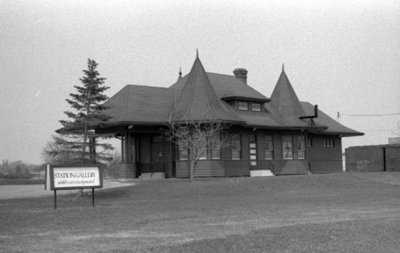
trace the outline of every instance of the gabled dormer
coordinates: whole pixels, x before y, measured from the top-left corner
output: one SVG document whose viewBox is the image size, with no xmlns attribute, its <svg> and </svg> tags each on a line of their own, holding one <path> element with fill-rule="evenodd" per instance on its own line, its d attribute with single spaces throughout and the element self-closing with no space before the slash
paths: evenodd
<svg viewBox="0 0 400 253">
<path fill-rule="evenodd" d="M 227 93 L 222 96 L 222 100 L 226 101 L 231 107 L 238 111 L 263 112 L 265 109 L 265 104 L 271 100 L 257 92 L 247 84 L 247 75 L 248 71 L 243 68 L 238 68 L 233 71 L 235 83 L 232 83 L 232 88 L 229 93 Z"/>
</svg>

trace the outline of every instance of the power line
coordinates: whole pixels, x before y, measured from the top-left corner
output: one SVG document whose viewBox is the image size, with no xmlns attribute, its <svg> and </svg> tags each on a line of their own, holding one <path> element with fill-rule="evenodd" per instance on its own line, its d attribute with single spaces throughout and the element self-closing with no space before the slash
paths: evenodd
<svg viewBox="0 0 400 253">
<path fill-rule="evenodd" d="M 400 112 L 398 113 L 379 114 L 341 114 L 339 111 L 338 113 L 338 117 L 344 116 L 348 116 L 363 117 L 376 117 L 387 116 L 391 116 L 400 115 Z"/>
<path fill-rule="evenodd" d="M 377 114 L 345 114 L 338 112 L 337 113 L 337 117 L 338 119 L 342 117 L 342 116 L 359 117 L 376 117 L 393 116 L 400 115 L 400 112 L 396 113 Z"/>
<path fill-rule="evenodd" d="M 397 130 L 393 129 L 395 130 L 386 130 L 382 129 L 384 130 L 363 130 L 361 131 L 368 132 L 391 132 L 393 133 Z"/>
</svg>

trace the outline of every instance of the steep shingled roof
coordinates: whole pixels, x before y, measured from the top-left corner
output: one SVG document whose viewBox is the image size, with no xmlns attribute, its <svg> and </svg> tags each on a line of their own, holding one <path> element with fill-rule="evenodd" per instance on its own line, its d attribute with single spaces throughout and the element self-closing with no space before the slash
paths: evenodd
<svg viewBox="0 0 400 253">
<path fill-rule="evenodd" d="M 342 136 L 359 136 L 364 134 L 361 132 L 356 131 L 341 124 L 333 119 L 323 112 L 319 110 L 318 111 L 318 117 L 313 119 L 317 127 L 318 126 L 322 126 L 327 128 L 321 133 L 330 134 L 338 134 Z M 302 107 L 305 112 L 309 115 L 313 114 L 314 108 L 314 106 L 308 102 L 301 102 Z"/>
<path fill-rule="evenodd" d="M 173 91 L 167 88 L 156 87 L 136 85 L 127 85 L 108 100 L 104 105 L 109 108 L 105 112 L 112 117 L 106 124 L 132 123 L 149 124 L 163 123 L 168 122 L 168 116 L 173 107 Z"/>
<path fill-rule="evenodd" d="M 218 97 L 224 100 L 229 100 L 229 98 L 234 98 L 251 101 L 267 102 L 271 100 L 248 85 L 239 80 L 235 77 L 231 75 L 222 74 L 216 73 L 206 72 L 208 78 Z M 174 84 L 170 88 L 176 89 L 179 94 L 187 81 L 188 75 L 186 75 L 181 78 Z"/>
<path fill-rule="evenodd" d="M 290 126 L 303 126 L 307 124 L 298 118 L 301 116 L 305 116 L 306 115 L 294 90 L 282 66 L 282 71 L 275 87 L 272 93 L 271 98 L 271 104 L 275 109 L 282 119 Z"/>
<path fill-rule="evenodd" d="M 336 134 L 344 136 L 354 136 L 363 134 L 342 125 L 321 111 L 318 111 L 318 117 L 313 119 L 314 124 L 310 124 L 310 119 L 299 119 L 300 116 L 313 115 L 315 109 L 309 102 L 300 102 L 283 68 L 270 99 L 231 75 L 212 73 L 206 73 L 203 66 L 197 55 L 189 74 L 178 78 L 177 82 L 168 88 L 155 87 L 138 85 L 127 85 L 106 102 L 105 106 L 109 108 L 106 113 L 113 117 L 102 126 L 131 124 L 154 125 L 164 124 L 171 121 L 218 119 L 245 126 L 269 129 L 301 129 L 320 134 Z M 257 102 L 266 102 L 263 111 L 259 112 L 237 110 L 227 103 L 228 99 L 240 99 Z"/>
<path fill-rule="evenodd" d="M 180 92 L 176 92 L 175 104 L 170 116 L 171 121 L 194 121 L 206 119 L 219 119 L 224 121 L 239 122 L 240 120 L 231 109 L 221 101 L 209 79 L 199 58 L 197 55 L 193 65 Z"/>
</svg>

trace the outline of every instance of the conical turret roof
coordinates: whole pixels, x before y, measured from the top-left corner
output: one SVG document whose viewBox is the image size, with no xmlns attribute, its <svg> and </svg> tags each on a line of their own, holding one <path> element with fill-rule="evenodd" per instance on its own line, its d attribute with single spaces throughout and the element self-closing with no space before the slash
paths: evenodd
<svg viewBox="0 0 400 253">
<path fill-rule="evenodd" d="M 305 116 L 306 114 L 284 70 L 284 67 L 282 67 L 282 71 L 275 87 L 271 96 L 271 104 L 275 109 L 280 116 L 290 125 L 295 126 L 300 126 L 304 125 L 304 121 L 299 119 L 300 116 Z"/>
<path fill-rule="evenodd" d="M 181 94 L 176 94 L 176 98 L 175 105 L 170 118 L 171 121 L 185 121 L 210 120 L 217 119 L 225 121 L 240 121 L 240 119 L 225 105 L 220 100 L 211 84 L 206 72 L 197 54 L 193 65 L 189 73 L 184 86 L 180 93 Z"/>
</svg>

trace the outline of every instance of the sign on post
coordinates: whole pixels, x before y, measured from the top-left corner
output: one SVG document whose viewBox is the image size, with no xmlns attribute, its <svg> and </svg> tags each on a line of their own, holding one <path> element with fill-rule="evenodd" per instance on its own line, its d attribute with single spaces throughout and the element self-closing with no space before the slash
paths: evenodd
<svg viewBox="0 0 400 253">
<path fill-rule="evenodd" d="M 49 189 L 54 191 L 54 208 L 57 209 L 57 190 L 62 190 L 81 189 L 92 188 L 92 205 L 94 208 L 94 188 L 102 188 L 103 184 L 102 178 L 101 171 L 98 165 L 48 165 L 46 172 L 46 182 L 45 189 Z"/>
</svg>

